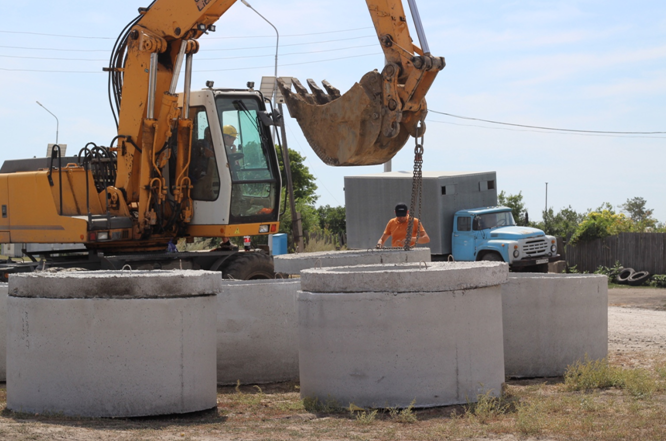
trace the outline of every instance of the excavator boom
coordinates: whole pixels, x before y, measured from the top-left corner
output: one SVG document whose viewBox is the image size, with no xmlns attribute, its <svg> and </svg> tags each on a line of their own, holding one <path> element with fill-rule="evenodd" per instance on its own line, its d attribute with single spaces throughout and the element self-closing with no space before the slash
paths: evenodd
<svg viewBox="0 0 666 441">
<path fill-rule="evenodd" d="M 296 93 L 291 91 L 291 85 L 278 78 L 278 85 L 292 117 L 296 118 L 306 138 L 317 155 L 325 163 L 332 166 L 374 165 L 387 162 L 404 146 L 410 136 L 420 136 L 425 129 L 423 122 L 427 112 L 425 96 L 437 74 L 445 65 L 444 58 L 431 55 L 412 43 L 406 21 L 404 10 L 400 0 L 366 0 L 378 37 L 386 58 L 386 64 L 382 72 L 370 71 L 344 95 L 327 82 L 323 82 L 325 93 L 311 78 L 307 81 L 311 93 L 296 79 L 291 79 Z M 409 0 L 417 26 L 420 31 L 420 20 L 413 0 Z"/>
</svg>

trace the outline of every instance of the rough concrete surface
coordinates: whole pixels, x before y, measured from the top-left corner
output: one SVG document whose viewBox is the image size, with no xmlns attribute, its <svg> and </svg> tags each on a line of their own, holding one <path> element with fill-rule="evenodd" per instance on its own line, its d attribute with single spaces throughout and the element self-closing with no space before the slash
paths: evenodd
<svg viewBox="0 0 666 441">
<path fill-rule="evenodd" d="M 217 382 L 222 385 L 233 384 L 239 381 L 243 384 L 250 384 L 297 380 L 299 376 L 298 363 L 298 319 L 296 307 L 296 295 L 300 287 L 300 280 L 296 279 L 274 280 L 240 281 L 223 281 L 221 292 L 217 296 Z"/>
<path fill-rule="evenodd" d="M 185 296 L 160 296 L 137 299 L 91 298 L 59 298 L 58 291 L 73 293 L 69 277 L 43 277 L 51 283 L 52 298 L 30 297 L 30 281 L 39 281 L 38 286 L 43 290 L 44 282 L 35 277 L 19 278 L 11 277 L 9 286 L 12 293 L 17 279 L 21 281 L 21 298 L 10 294 L 7 304 L 7 408 L 15 411 L 97 417 L 128 417 L 192 412 L 213 408 L 216 404 L 216 379 L 215 296 L 198 294 Z M 155 277 L 138 277 L 132 274 L 128 281 L 138 286 L 135 291 L 147 293 L 150 287 L 155 287 Z M 119 282 L 117 277 L 106 278 L 107 284 Z M 187 281 L 195 282 L 195 278 L 185 277 Z M 147 280 L 148 287 L 140 285 Z M 208 275 L 197 272 L 205 279 Z"/>
<path fill-rule="evenodd" d="M 302 291 L 298 294 L 300 383 L 302 397 L 315 397 L 324 401 L 333 398 L 345 407 L 350 403 L 363 407 L 406 407 L 415 400 L 415 407 L 425 407 L 465 403 L 488 391 L 497 397 L 504 379 L 504 366 L 500 284 L 506 280 L 508 270 L 505 264 L 496 264 L 475 266 L 450 266 L 445 269 L 419 270 L 417 265 L 399 265 L 394 275 L 388 268 L 375 266 L 306 270 L 302 273 Z M 454 289 L 460 282 L 460 273 L 478 271 L 487 286 L 464 290 Z M 390 290 L 383 292 L 373 292 L 387 280 L 391 281 Z M 308 287 L 321 287 L 328 292 L 306 292 L 306 282 Z M 332 287 L 345 288 L 353 292 L 329 292 Z M 369 288 L 368 292 L 358 292 L 356 287 Z M 412 283 L 424 290 L 415 293 Z M 330 276 L 335 280 L 331 284 L 325 283 Z M 489 285 L 494 276 L 495 285 Z"/>
<path fill-rule="evenodd" d="M 132 270 L 128 271 L 90 271 L 50 273 L 44 272 L 23 273 L 10 275 L 10 296 L 19 297 L 52 298 L 124 298 L 128 299 L 176 297 L 199 295 L 210 295 L 218 292 L 220 285 L 220 272 L 189 270 L 165 270 L 141 271 Z M 141 282 L 137 283 L 140 278 Z M 58 288 L 54 289 L 57 284 Z"/>
<path fill-rule="evenodd" d="M 504 339 L 505 375 L 512 377 L 546 377 L 563 375 L 567 367 L 578 360 L 582 360 L 587 356 L 591 359 L 606 358 L 608 351 L 608 300 L 607 277 L 599 275 L 592 275 L 521 273 L 512 273 L 507 283 L 502 286 L 502 306 Z"/>
<path fill-rule="evenodd" d="M 7 335 L 6 333 L 7 329 L 6 318 L 8 290 L 8 284 L 0 282 L 0 381 L 6 381 L 6 347 Z"/>
<path fill-rule="evenodd" d="M 314 268 L 301 271 L 301 290 L 320 293 L 336 292 L 436 292 L 471 289 L 505 283 L 508 279 L 509 270 L 507 264 L 500 262 L 481 261 L 483 262 L 430 262 L 349 266 L 330 268 Z"/>
<path fill-rule="evenodd" d="M 274 256 L 275 271 L 279 273 L 298 274 L 304 269 L 375 264 L 387 264 L 413 262 L 431 262 L 431 249 L 418 247 L 408 251 L 397 249 L 377 249 L 332 251 L 305 253 L 299 253 Z"/>
</svg>

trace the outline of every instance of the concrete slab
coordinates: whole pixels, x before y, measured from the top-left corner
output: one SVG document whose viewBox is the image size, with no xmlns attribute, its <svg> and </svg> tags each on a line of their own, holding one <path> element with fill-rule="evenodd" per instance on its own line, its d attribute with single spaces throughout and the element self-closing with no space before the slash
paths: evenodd
<svg viewBox="0 0 666 441">
<path fill-rule="evenodd" d="M 274 265 L 277 273 L 298 274 L 304 269 L 373 264 L 382 264 L 416 262 L 431 262 L 430 248 L 419 248 L 408 251 L 397 249 L 378 249 L 356 250 L 333 251 L 306 253 L 299 253 L 274 256 Z"/>
<path fill-rule="evenodd" d="M 416 408 L 475 402 L 478 395 L 488 392 L 499 397 L 504 379 L 504 365 L 500 285 L 508 278 L 508 266 L 502 263 L 486 262 L 480 265 L 438 262 L 426 268 L 410 264 L 398 265 L 394 275 L 388 267 L 373 266 L 306 270 L 301 274 L 303 290 L 298 294 L 300 383 L 302 397 L 315 397 L 323 401 L 333 398 L 343 407 L 352 403 L 364 407 L 407 407 L 413 402 Z M 359 292 L 353 285 L 342 282 L 345 274 L 369 291 Z M 372 285 L 373 278 L 377 286 L 384 286 L 384 280 L 391 280 L 394 286 L 383 292 Z M 305 286 L 321 288 L 326 292 L 306 292 Z M 337 292 L 331 292 L 331 286 L 342 288 Z M 327 285 L 329 276 L 335 280 Z"/>
<path fill-rule="evenodd" d="M 298 317 L 296 307 L 296 296 L 300 286 L 300 280 L 296 279 L 273 280 L 239 281 L 223 281 L 221 291 L 217 296 L 217 382 L 222 385 L 235 384 L 239 381 L 244 384 L 251 384 L 298 380 L 299 375 L 298 358 Z"/>
<path fill-rule="evenodd" d="M 217 272 L 191 271 L 131 271 L 111 275 L 97 272 L 59 273 L 51 274 L 35 273 L 10 276 L 7 321 L 7 408 L 15 411 L 93 417 L 129 417 L 191 412 L 214 408 L 216 404 L 216 383 L 215 292 L 219 291 L 222 280 Z M 141 298 L 125 298 L 131 293 L 140 293 Z"/>
<path fill-rule="evenodd" d="M 215 295 L 219 290 L 220 272 L 184 270 L 174 270 L 164 271 L 160 270 L 144 271 L 128 270 L 130 271 L 84 271 L 49 273 L 45 272 L 22 273 L 10 275 L 10 295 L 15 297 L 66 298 L 102 298 L 125 299 L 183 297 L 190 297 L 194 295 Z M 140 283 L 135 282 L 139 279 Z"/>
<path fill-rule="evenodd" d="M 301 290 L 321 293 L 330 292 L 435 292 L 472 289 L 501 284 L 507 282 L 509 272 L 508 265 L 501 262 L 482 261 L 480 262 L 443 262 L 395 263 L 379 265 L 363 265 L 326 268 L 306 269 L 301 272 Z"/>
<path fill-rule="evenodd" d="M 588 356 L 592 360 L 604 358 L 608 355 L 608 300 L 607 277 L 602 275 L 566 274 L 511 273 L 508 282 L 502 286 L 502 303 L 505 367 L 506 375 L 512 377 L 539 377 L 562 376 L 569 365 Z"/>
</svg>

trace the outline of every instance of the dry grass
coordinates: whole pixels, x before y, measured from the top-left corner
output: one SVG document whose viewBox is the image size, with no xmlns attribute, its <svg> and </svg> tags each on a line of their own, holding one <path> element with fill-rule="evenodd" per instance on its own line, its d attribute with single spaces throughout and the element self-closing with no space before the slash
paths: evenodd
<svg viewBox="0 0 666 441">
<path fill-rule="evenodd" d="M 126 419 L 90 419 L 21 414 L 5 410 L 0 415 L 0 439 L 39 440 L 43 439 L 162 440 L 209 440 L 213 439 L 288 440 L 292 439 L 351 440 L 438 440 L 475 438 L 479 439 L 654 440 L 666 440 L 666 359 L 626 353 L 621 357 L 612 358 L 606 363 L 588 363 L 572 368 L 566 378 L 508 381 L 500 399 L 482 395 L 475 404 L 428 409 L 378 409 L 342 408 L 333 400 L 301 400 L 297 384 L 286 383 L 260 386 L 219 387 L 217 409 L 192 415 Z M 0 400 L 3 407 L 6 397 L 4 387 L 0 391 Z"/>
</svg>

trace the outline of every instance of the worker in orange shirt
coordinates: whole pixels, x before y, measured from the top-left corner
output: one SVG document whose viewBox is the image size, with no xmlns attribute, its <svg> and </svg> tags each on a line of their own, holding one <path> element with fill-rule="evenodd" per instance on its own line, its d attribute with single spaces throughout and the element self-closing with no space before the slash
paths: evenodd
<svg viewBox="0 0 666 441">
<path fill-rule="evenodd" d="M 403 203 L 398 203 L 395 208 L 396 217 L 390 220 L 387 225 L 383 234 L 377 243 L 377 248 L 382 248 L 386 240 L 391 236 L 392 247 L 403 247 L 407 233 L 409 216 L 409 211 L 407 205 Z M 414 218 L 413 228 L 410 246 L 415 246 L 418 232 L 418 244 L 430 243 L 430 239 L 418 218 Z"/>
</svg>

